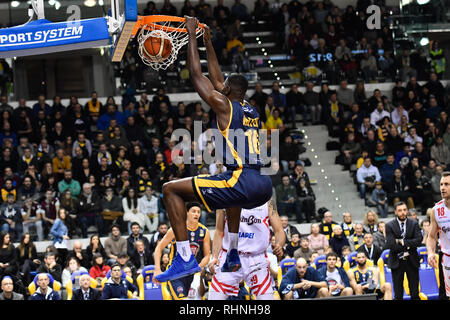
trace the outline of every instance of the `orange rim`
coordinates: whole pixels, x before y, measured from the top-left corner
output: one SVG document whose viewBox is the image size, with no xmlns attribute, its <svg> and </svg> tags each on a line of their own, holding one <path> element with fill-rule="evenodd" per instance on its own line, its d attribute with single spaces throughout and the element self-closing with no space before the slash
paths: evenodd
<svg viewBox="0 0 450 320">
<path fill-rule="evenodd" d="M 187 32 L 186 28 L 179 28 L 167 26 L 163 26 L 156 23 L 161 22 L 184 22 L 187 20 L 182 17 L 162 15 L 152 15 L 148 16 L 139 16 L 135 26 L 133 30 L 133 35 L 136 35 L 139 29 L 145 26 L 150 29 L 156 29 L 171 32 L 182 32 L 186 33 Z M 199 28 L 204 29 L 206 24 L 200 23 L 198 25 Z"/>
</svg>

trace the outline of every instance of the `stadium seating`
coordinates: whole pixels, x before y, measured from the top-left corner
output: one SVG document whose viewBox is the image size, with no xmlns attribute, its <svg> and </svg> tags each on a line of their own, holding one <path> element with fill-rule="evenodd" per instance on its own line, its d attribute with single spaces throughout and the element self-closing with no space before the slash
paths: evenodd
<svg viewBox="0 0 450 320">
<path fill-rule="evenodd" d="M 67 292 L 67 300 L 71 300 L 73 296 L 73 286 L 77 280 L 79 280 L 80 276 L 85 274 L 89 275 L 89 273 L 85 271 L 76 271 L 72 274 L 71 279 L 71 281 L 67 281 L 64 285 Z M 96 288 L 97 286 L 97 282 L 95 279 L 91 278 L 91 282 L 90 287 L 92 288 Z"/>
<path fill-rule="evenodd" d="M 295 267 L 296 261 L 294 258 L 286 258 L 281 261 L 280 262 L 279 266 L 277 280 L 279 285 L 281 283 L 282 277 L 290 268 Z"/>
<path fill-rule="evenodd" d="M 428 257 L 426 247 L 419 247 L 417 249 L 419 256 L 421 260 L 419 271 L 419 295 L 422 300 L 433 300 L 438 299 L 439 295 L 439 269 L 437 268 L 435 269 L 430 266 L 427 261 Z"/>
<path fill-rule="evenodd" d="M 47 273 L 47 274 L 49 278 L 49 287 L 58 292 L 60 292 L 61 288 L 61 283 L 58 281 L 54 280 L 54 279 L 51 275 Z M 37 289 L 38 287 L 37 281 L 38 279 L 38 275 L 40 274 L 37 274 L 34 278 L 32 282 L 28 285 L 28 290 L 30 295 L 33 295 Z"/>
<path fill-rule="evenodd" d="M 317 257 L 311 265 L 312 267 L 316 269 L 320 269 L 322 266 L 326 265 L 326 255 L 321 255 Z"/>
<path fill-rule="evenodd" d="M 170 295 L 167 289 L 167 284 L 166 282 L 159 284 L 157 284 L 152 281 L 154 272 L 154 265 L 148 265 L 143 268 L 141 274 L 137 277 L 136 281 L 139 289 L 139 300 L 171 300 Z"/>
<path fill-rule="evenodd" d="M 388 260 L 390 250 L 386 248 L 382 253 L 378 261 L 377 265 L 379 269 L 379 282 L 382 286 L 385 282 L 389 282 L 391 284 L 392 288 L 394 288 L 392 278 L 392 274 L 391 270 L 387 265 L 387 258 Z M 406 300 L 410 300 L 410 295 L 409 297 L 408 292 L 409 294 L 407 278 L 405 273 L 404 284 L 404 292 L 403 299 Z M 395 293 L 393 290 L 393 298 L 395 298 Z"/>
</svg>

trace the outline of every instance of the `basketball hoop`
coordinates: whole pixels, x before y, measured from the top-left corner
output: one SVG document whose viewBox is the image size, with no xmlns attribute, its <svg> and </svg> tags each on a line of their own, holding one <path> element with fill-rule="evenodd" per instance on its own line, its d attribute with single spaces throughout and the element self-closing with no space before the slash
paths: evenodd
<svg viewBox="0 0 450 320">
<path fill-rule="evenodd" d="M 135 27 L 132 34 L 136 34 L 139 29 L 138 42 L 139 46 L 138 53 L 144 63 L 157 71 L 161 69 L 165 70 L 176 60 L 179 50 L 188 43 L 188 34 L 185 25 L 185 18 L 171 16 L 154 15 L 150 16 L 139 16 Z M 165 59 L 157 58 L 151 58 L 147 55 L 143 53 L 145 49 L 144 44 L 149 37 L 158 37 L 168 40 L 172 46 L 172 50 L 169 56 Z M 203 35 L 205 25 L 199 23 L 196 33 L 197 38 Z"/>
</svg>

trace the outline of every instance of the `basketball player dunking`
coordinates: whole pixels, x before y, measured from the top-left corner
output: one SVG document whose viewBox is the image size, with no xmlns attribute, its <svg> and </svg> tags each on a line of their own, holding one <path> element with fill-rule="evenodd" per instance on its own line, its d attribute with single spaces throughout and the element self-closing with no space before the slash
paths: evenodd
<svg viewBox="0 0 450 320">
<path fill-rule="evenodd" d="M 272 195 L 272 186 L 271 179 L 266 175 L 261 175 L 260 170 L 262 163 L 259 156 L 259 140 L 258 129 L 262 128 L 258 112 L 250 105 L 244 99 L 248 86 L 248 81 L 243 75 L 235 74 L 230 75 L 225 82 L 212 46 L 208 27 L 205 31 L 204 37 L 207 54 L 208 68 L 210 79 L 204 76 L 202 72 L 197 45 L 196 32 L 198 22 L 197 18 L 186 17 L 186 28 L 189 37 L 187 61 L 192 82 L 200 97 L 216 112 L 216 126 L 221 134 L 221 145 L 218 140 L 215 146 L 222 145 L 222 150 L 216 150 L 216 154 L 221 154 L 221 160 L 227 168 L 226 172 L 212 176 L 196 176 L 169 182 L 163 185 L 163 195 L 172 229 L 176 238 L 177 254 L 168 270 L 154 278 L 160 282 L 164 282 L 186 276 L 201 271 L 194 257 L 191 253 L 186 228 L 186 218 L 185 201 L 201 201 L 208 211 L 226 208 L 226 213 L 230 244 L 225 261 L 222 267 L 222 272 L 235 272 L 241 267 L 238 251 L 238 237 L 241 208 L 251 209 L 260 206 L 269 201 Z M 245 145 L 240 145 L 240 140 Z"/>
<path fill-rule="evenodd" d="M 437 258 L 435 253 L 438 231 L 439 233 L 439 241 L 441 249 L 443 253 L 442 265 L 445 281 L 446 295 L 450 298 L 450 172 L 443 172 L 440 182 L 440 188 L 442 200 L 434 205 L 433 212 L 430 216 L 430 229 L 426 244 L 427 248 L 428 263 L 431 267 L 436 268 L 438 267 L 437 263 Z"/>
<path fill-rule="evenodd" d="M 243 279 L 250 288 L 251 294 L 255 296 L 257 300 L 273 300 L 274 294 L 273 286 L 274 286 L 273 280 L 270 274 L 266 251 L 270 243 L 271 236 L 269 226 L 272 226 L 275 236 L 275 244 L 273 247 L 273 253 L 281 258 L 285 239 L 285 234 L 276 207 L 275 201 L 272 198 L 269 202 L 253 209 L 243 209 L 241 213 L 241 219 L 239 231 L 239 253 L 242 267 L 239 271 L 231 273 L 223 273 L 220 268 L 215 268 L 223 265 L 225 261 L 225 255 L 228 251 L 230 240 L 225 215 L 219 211 L 216 214 L 216 228 L 214 234 L 212 259 L 209 264 L 209 268 L 213 276 L 208 298 L 210 300 L 226 300 L 228 296 L 238 296 L 239 284 Z"/>
</svg>

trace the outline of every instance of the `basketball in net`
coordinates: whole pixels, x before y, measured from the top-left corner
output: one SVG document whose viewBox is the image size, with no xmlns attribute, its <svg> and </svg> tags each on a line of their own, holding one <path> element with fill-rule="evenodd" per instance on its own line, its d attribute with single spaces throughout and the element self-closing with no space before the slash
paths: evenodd
<svg viewBox="0 0 450 320">
<path fill-rule="evenodd" d="M 172 43 L 169 38 L 165 36 L 163 31 L 157 31 L 154 35 L 150 36 L 144 41 L 142 51 L 143 55 L 149 60 L 155 62 L 161 62 L 167 59 L 170 55 L 172 51 Z"/>
<path fill-rule="evenodd" d="M 166 69 L 176 61 L 179 50 L 188 43 L 188 35 L 185 26 L 185 18 L 170 16 L 165 16 L 153 15 L 149 16 L 140 17 L 138 24 L 140 31 L 138 35 L 138 52 L 144 64 L 151 67 L 155 70 Z M 196 31 L 196 37 L 203 35 L 204 29 L 204 25 L 200 24 Z"/>
</svg>

